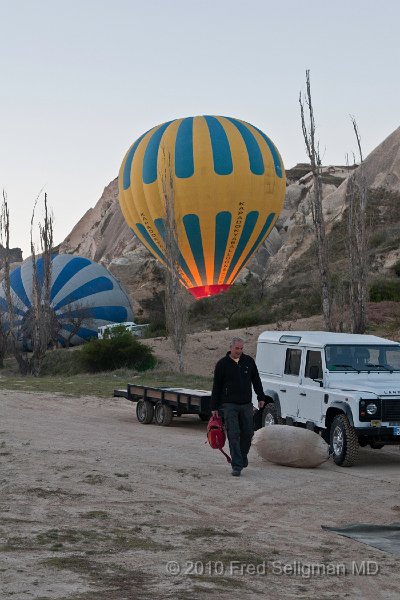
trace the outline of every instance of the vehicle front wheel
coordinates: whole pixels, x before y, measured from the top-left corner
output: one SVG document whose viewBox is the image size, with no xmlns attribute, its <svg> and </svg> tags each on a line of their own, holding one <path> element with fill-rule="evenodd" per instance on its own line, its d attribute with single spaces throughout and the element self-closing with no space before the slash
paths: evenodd
<svg viewBox="0 0 400 600">
<path fill-rule="evenodd" d="M 264 406 L 262 417 L 262 427 L 267 426 L 279 424 L 284 424 L 284 420 L 280 417 L 278 415 L 276 407 L 274 403 L 269 403 Z"/>
<path fill-rule="evenodd" d="M 348 467 L 353 465 L 357 458 L 359 446 L 358 439 L 353 427 L 351 426 L 347 417 L 343 414 L 339 414 L 334 419 L 331 426 L 330 435 L 330 444 L 334 462 L 339 466 Z"/>
<path fill-rule="evenodd" d="M 150 401 L 146 400 L 141 400 L 137 402 L 136 411 L 136 415 L 139 422 L 143 424 L 149 424 L 153 421 L 154 413 L 154 405 Z"/>
</svg>

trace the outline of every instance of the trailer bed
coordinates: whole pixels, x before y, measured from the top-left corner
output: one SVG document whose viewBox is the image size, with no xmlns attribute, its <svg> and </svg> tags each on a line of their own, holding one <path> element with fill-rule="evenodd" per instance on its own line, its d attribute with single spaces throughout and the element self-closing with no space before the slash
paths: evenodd
<svg viewBox="0 0 400 600">
<path fill-rule="evenodd" d="M 211 392 L 204 390 L 196 390 L 185 388 L 157 388 L 134 384 L 128 384 L 126 390 L 114 390 L 114 397 L 123 397 L 133 402 L 137 402 L 136 412 L 139 422 L 146 424 L 153 422 L 162 425 L 169 425 L 174 416 L 180 416 L 186 414 L 197 414 L 203 420 L 208 420 L 211 414 Z"/>
</svg>

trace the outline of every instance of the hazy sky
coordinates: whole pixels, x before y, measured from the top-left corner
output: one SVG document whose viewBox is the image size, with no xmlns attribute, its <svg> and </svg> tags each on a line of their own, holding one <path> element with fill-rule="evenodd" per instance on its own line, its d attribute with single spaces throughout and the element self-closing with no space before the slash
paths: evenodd
<svg viewBox="0 0 400 600">
<path fill-rule="evenodd" d="M 61 242 L 87 209 L 95 205 L 106 185 L 116 177 L 125 152 L 136 137 L 153 126 L 173 118 L 202 114 L 226 115 L 241 118 L 261 128 L 276 143 L 287 169 L 306 159 L 299 114 L 298 95 L 305 86 L 305 69 L 310 68 L 314 107 L 324 164 L 342 164 L 356 146 L 349 115 L 354 114 L 358 122 L 365 156 L 399 125 L 400 95 L 400 63 L 399 8 L 396 0 L 334 0 L 282 0 L 140 0 L 0 0 L 0 186 L 7 191 L 11 214 L 11 246 L 20 246 L 28 257 L 30 216 L 35 198 L 43 187 L 55 215 L 55 243 Z"/>
</svg>

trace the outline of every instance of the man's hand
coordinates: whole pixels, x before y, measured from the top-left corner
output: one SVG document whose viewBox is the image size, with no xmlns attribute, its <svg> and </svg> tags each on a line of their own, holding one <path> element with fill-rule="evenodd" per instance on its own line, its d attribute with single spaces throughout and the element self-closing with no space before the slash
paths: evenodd
<svg viewBox="0 0 400 600">
<path fill-rule="evenodd" d="M 214 417 L 218 417 L 219 415 L 219 414 L 218 410 L 215 410 L 211 411 L 212 416 Z"/>
</svg>

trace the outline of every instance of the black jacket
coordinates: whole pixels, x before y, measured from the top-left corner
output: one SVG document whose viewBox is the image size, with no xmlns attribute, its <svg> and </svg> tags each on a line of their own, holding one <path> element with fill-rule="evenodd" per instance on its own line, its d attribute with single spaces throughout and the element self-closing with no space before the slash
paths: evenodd
<svg viewBox="0 0 400 600">
<path fill-rule="evenodd" d="M 252 398 L 252 384 L 259 400 L 265 399 L 261 381 L 255 361 L 248 355 L 242 354 L 238 363 L 233 360 L 228 352 L 226 356 L 217 362 L 215 369 L 211 401 L 211 410 L 218 410 L 218 407 L 225 402 L 240 404 L 245 404 L 251 402 Z"/>
</svg>

